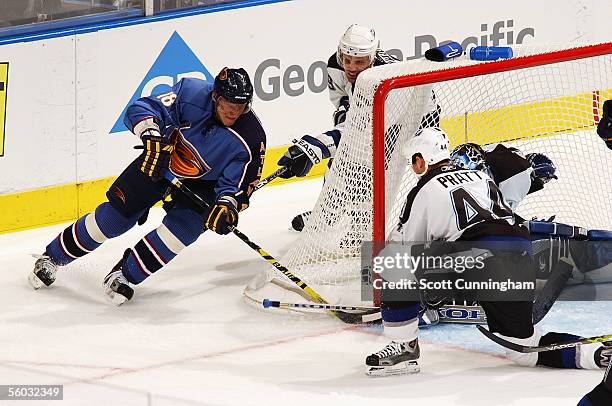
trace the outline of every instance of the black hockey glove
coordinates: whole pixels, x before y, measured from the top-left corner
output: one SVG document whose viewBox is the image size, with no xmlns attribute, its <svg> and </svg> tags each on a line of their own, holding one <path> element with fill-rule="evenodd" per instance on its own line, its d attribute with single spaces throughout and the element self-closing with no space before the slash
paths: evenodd
<svg viewBox="0 0 612 406">
<path fill-rule="evenodd" d="M 337 130 L 332 130 L 315 136 L 305 135 L 300 139 L 293 139 L 294 145 L 290 147 L 284 155 L 278 161 L 278 166 L 290 168 L 279 177 L 287 179 L 294 176 L 303 177 L 309 173 L 313 165 L 317 164 L 323 160 L 332 156 L 336 148 L 335 144 L 341 133 Z"/>
<path fill-rule="evenodd" d="M 311 169 L 313 165 L 312 161 L 301 148 L 296 145 L 292 145 L 287 151 L 278 161 L 278 166 L 290 168 L 279 177 L 287 179 L 295 176 L 302 177 L 306 175 Z"/>
<path fill-rule="evenodd" d="M 221 235 L 225 235 L 231 232 L 233 228 L 237 226 L 238 222 L 238 211 L 236 207 L 236 202 L 233 197 L 225 195 L 218 198 L 216 202 L 212 207 L 205 222 L 205 227 Z"/>
<path fill-rule="evenodd" d="M 612 100 L 605 100 L 603 107 L 603 113 L 598 125 L 597 130 L 598 135 L 603 139 L 609 149 L 612 149 Z"/>
<path fill-rule="evenodd" d="M 142 162 L 140 168 L 141 171 L 152 179 L 157 180 L 163 178 L 165 172 L 169 167 L 172 152 L 174 147 L 169 140 L 160 136 L 159 132 L 151 131 L 150 133 L 142 136 L 142 140 L 144 145 L 144 151 L 141 156 Z"/>
</svg>

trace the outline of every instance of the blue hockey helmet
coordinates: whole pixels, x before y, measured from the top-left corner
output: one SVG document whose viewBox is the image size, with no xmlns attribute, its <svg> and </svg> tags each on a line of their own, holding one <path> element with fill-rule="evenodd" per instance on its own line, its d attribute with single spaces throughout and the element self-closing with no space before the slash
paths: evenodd
<svg viewBox="0 0 612 406">
<path fill-rule="evenodd" d="M 475 143 L 466 143 L 458 146 L 451 152 L 450 159 L 450 163 L 460 168 L 472 170 L 479 170 L 484 172 L 492 178 L 492 172 L 485 158 L 485 153 L 481 146 Z"/>
<path fill-rule="evenodd" d="M 245 104 L 246 106 L 243 114 L 249 111 L 250 109 L 253 97 L 253 86 L 246 70 L 242 68 L 232 68 L 224 67 L 216 77 L 214 83 L 214 90 L 217 96 L 221 96 L 230 103 L 239 104 Z"/>
</svg>

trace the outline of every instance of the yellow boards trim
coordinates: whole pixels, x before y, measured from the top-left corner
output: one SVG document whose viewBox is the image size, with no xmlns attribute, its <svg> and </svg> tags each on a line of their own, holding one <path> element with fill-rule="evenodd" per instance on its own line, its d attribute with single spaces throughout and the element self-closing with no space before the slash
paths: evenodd
<svg viewBox="0 0 612 406">
<path fill-rule="evenodd" d="M 0 157 L 4 155 L 5 133 L 6 111 L 6 106 L 8 83 L 8 62 L 3 62 L 5 63 L 0 63 Z"/>
</svg>

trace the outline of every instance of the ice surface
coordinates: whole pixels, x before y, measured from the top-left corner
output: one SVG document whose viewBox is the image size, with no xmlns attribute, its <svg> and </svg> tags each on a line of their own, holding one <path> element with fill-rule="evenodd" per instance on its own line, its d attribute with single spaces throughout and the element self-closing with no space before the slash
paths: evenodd
<svg viewBox="0 0 612 406">
<path fill-rule="evenodd" d="M 266 263 L 234 236 L 222 237 L 207 233 L 162 270 L 137 287 L 134 300 L 117 309 L 105 300 L 101 288 L 102 279 L 126 249 L 158 224 L 163 214 L 161 209 L 154 209 L 147 224 L 107 243 L 92 254 L 61 270 L 52 288 L 33 291 L 25 280 L 35 261 L 28 254 L 42 252 L 47 244 L 66 224 L 0 236 L 0 384 L 64 384 L 64 402 L 24 401 L 18 405 L 173 405 L 404 405 L 537 405 L 573 405 L 602 378 L 603 372 L 518 367 L 503 358 L 501 350 L 470 326 L 444 325 L 422 330 L 422 374 L 402 377 L 370 378 L 363 375 L 365 355 L 387 344 L 378 326 L 347 326 L 332 318 L 271 314 L 244 304 L 242 297 L 243 288 Z M 264 188 L 254 197 L 252 207 L 240 217 L 240 229 L 272 254 L 280 258 L 297 236 L 287 229 L 293 216 L 313 205 L 322 181 L 317 180 Z M 612 332 L 612 303 L 574 303 L 558 303 L 541 325 L 546 329 L 592 335 Z"/>
</svg>

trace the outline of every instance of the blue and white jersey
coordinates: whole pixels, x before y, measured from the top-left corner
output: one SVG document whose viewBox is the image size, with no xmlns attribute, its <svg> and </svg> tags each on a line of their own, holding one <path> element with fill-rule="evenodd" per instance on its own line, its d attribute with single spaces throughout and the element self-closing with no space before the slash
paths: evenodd
<svg viewBox="0 0 612 406">
<path fill-rule="evenodd" d="M 240 116 L 232 127 L 227 127 L 215 118 L 214 109 L 215 104 L 212 98 L 213 84 L 199 79 L 186 78 L 179 81 L 170 92 L 161 95 L 141 98 L 127 109 L 124 119 L 125 125 L 135 134 L 140 135 L 143 127 L 152 125 L 159 128 L 160 133 L 174 142 L 174 149 L 171 159 L 170 169 L 175 176 L 184 179 L 196 179 L 206 181 L 216 181 L 215 192 L 218 197 L 222 195 L 231 195 L 246 205 L 253 186 L 260 180 L 266 145 L 266 134 L 258 118 L 252 110 Z"/>
</svg>

